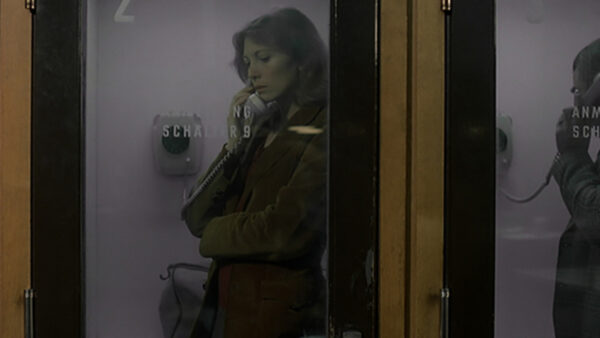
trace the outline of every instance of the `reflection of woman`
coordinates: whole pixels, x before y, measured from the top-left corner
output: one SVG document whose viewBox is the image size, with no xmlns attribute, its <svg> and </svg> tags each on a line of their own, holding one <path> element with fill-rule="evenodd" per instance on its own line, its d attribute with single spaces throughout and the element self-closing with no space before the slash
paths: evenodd
<svg viewBox="0 0 600 338">
<path fill-rule="evenodd" d="M 557 125 L 556 138 L 559 155 L 553 169 L 554 176 L 560 187 L 563 199 L 571 215 L 571 219 L 560 240 L 555 289 L 554 308 L 554 323 L 556 338 L 571 338 L 600 337 L 600 152 L 594 164 L 588 153 L 589 137 L 582 135 L 577 138 L 576 127 L 584 127 L 580 123 L 587 127 L 599 125 L 597 118 L 580 120 L 575 118 L 574 109 L 566 109 Z M 576 58 L 573 66 L 575 103 L 575 109 L 582 110 L 582 106 L 596 106 L 600 104 L 596 85 L 600 80 L 600 40 L 596 40 L 581 51 Z"/>
<path fill-rule="evenodd" d="M 183 215 L 190 230 L 200 238 L 200 254 L 213 259 L 202 310 L 195 326 L 193 337 L 253 337 L 260 338 L 293 337 L 324 333 L 324 280 L 321 268 L 321 259 L 325 246 L 326 140 L 325 129 L 327 81 L 327 58 L 324 44 L 310 20 L 296 9 L 282 9 L 258 18 L 232 37 L 236 53 L 234 63 L 240 78 L 248 85 L 233 96 L 228 119 L 229 128 L 239 131 L 231 133 L 228 143 L 211 167 L 221 161 L 231 149 L 234 153 L 207 188 L 184 211 Z M 249 122 L 236 113 L 252 93 L 257 93 L 262 101 L 275 102 L 267 113 L 252 118 L 250 138 L 240 140 Z"/>
</svg>

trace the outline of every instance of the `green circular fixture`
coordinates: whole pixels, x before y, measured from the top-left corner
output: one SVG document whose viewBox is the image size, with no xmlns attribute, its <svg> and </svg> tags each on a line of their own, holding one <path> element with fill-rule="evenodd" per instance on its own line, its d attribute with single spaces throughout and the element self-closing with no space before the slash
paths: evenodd
<svg viewBox="0 0 600 338">
<path fill-rule="evenodd" d="M 190 140 L 190 136 L 185 135 L 183 126 L 175 125 L 167 127 L 168 133 L 163 134 L 161 141 L 164 148 L 167 152 L 171 154 L 178 155 L 184 152 L 189 148 Z"/>
</svg>

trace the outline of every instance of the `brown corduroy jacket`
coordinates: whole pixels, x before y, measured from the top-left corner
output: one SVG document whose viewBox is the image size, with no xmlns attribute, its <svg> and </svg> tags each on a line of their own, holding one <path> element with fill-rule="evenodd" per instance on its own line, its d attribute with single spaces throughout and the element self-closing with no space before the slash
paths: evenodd
<svg viewBox="0 0 600 338">
<path fill-rule="evenodd" d="M 228 302 L 225 312 L 224 337 L 250 337 L 263 338 L 293 336 L 322 331 L 325 320 L 324 303 L 325 286 L 321 265 L 321 257 L 325 248 L 326 218 L 326 182 L 327 174 L 325 109 L 313 107 L 300 109 L 282 128 L 272 143 L 253 161 L 256 145 L 261 146 L 266 132 L 258 131 L 250 143 L 246 159 L 229 179 L 224 173 L 220 173 L 206 190 L 194 200 L 183 215 L 191 232 L 200 238 L 200 254 L 213 258 L 202 309 L 192 337 L 211 337 L 218 304 L 218 269 L 226 265 L 230 271 L 230 281 L 226 291 Z M 214 162 L 218 162 L 225 153 L 225 149 Z M 251 162 L 252 170 L 248 170 Z"/>
</svg>

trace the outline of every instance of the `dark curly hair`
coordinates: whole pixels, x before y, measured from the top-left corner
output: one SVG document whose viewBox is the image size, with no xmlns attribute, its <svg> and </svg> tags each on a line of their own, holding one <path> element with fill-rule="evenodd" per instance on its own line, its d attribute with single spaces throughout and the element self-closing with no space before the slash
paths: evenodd
<svg viewBox="0 0 600 338">
<path fill-rule="evenodd" d="M 314 104 L 320 105 L 325 103 L 327 99 L 328 81 L 328 69 L 326 48 L 313 23 L 301 12 L 294 8 L 284 8 L 259 17 L 251 22 L 244 28 L 233 36 L 233 44 L 235 48 L 235 57 L 233 63 L 241 80 L 246 83 L 248 79 L 247 66 L 243 60 L 244 40 L 248 38 L 257 43 L 270 46 L 278 49 L 291 57 L 294 62 L 299 65 L 299 82 L 295 96 L 295 100 L 298 105 L 303 106 Z"/>
</svg>

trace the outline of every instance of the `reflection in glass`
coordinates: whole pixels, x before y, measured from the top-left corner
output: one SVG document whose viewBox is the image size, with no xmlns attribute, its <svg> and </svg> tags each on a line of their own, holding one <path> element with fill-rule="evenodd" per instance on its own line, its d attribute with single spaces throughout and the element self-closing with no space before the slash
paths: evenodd
<svg viewBox="0 0 600 338">
<path fill-rule="evenodd" d="M 525 2 L 505 0 L 497 2 L 497 126 L 504 137 L 499 139 L 510 146 L 498 149 L 496 216 L 496 337 L 600 337 L 600 246 L 597 191 L 600 183 L 598 162 L 592 160 L 599 148 L 600 120 L 592 116 L 594 111 L 600 113 L 600 47 L 599 37 L 600 21 L 597 13 L 591 9 L 587 0 L 565 2 L 548 0 Z M 542 193 L 523 203 L 515 203 L 515 196 L 530 196 L 540 185 L 548 172 L 547 180 L 553 179 Z"/>
<path fill-rule="evenodd" d="M 326 315 L 325 261 L 326 233 L 328 54 L 325 38 L 329 31 L 329 2 L 320 0 L 202 1 L 185 2 L 107 0 L 87 2 L 86 116 L 86 337 L 129 337 L 320 337 L 325 335 Z"/>
<path fill-rule="evenodd" d="M 593 162 L 588 152 L 591 136 L 600 137 L 600 40 L 596 40 L 580 51 L 573 62 L 573 84 L 574 106 L 564 110 L 557 125 L 556 134 L 556 142 L 558 153 L 553 169 L 555 179 L 560 188 L 563 201 L 569 211 L 571 218 L 560 240 L 558 255 L 554 304 L 554 323 L 556 337 L 589 337 L 600 336 L 600 173 L 600 162 Z"/>
</svg>

